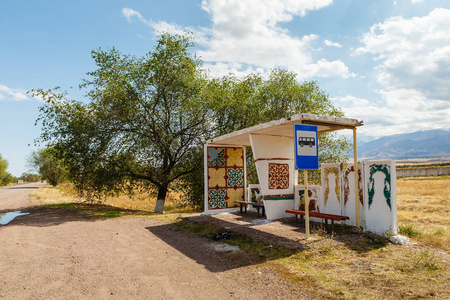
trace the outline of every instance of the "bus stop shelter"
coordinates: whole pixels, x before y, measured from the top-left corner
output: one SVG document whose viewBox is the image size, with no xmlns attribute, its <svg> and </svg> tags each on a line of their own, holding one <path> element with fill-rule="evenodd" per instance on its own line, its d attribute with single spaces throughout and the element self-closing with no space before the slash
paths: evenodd
<svg viewBox="0 0 450 300">
<path fill-rule="evenodd" d="M 294 164 L 294 124 L 301 124 L 317 126 L 319 134 L 347 129 L 353 131 L 353 143 L 355 172 L 358 173 L 356 133 L 357 127 L 363 126 L 363 122 L 356 119 L 339 117 L 308 114 L 297 114 L 290 117 L 272 121 L 237 131 L 211 139 L 205 145 L 205 213 L 210 214 L 233 211 L 239 206 L 236 201 L 247 201 L 246 166 L 245 147 L 251 147 L 256 168 L 267 217 L 270 220 L 286 217 L 285 210 L 294 208 L 294 190 L 298 182 L 298 174 Z M 359 218 L 358 205 L 356 205 L 357 223 Z M 355 175 L 355 187 L 358 188 L 358 179 Z M 355 192 L 355 201 L 358 202 L 358 197 Z"/>
</svg>

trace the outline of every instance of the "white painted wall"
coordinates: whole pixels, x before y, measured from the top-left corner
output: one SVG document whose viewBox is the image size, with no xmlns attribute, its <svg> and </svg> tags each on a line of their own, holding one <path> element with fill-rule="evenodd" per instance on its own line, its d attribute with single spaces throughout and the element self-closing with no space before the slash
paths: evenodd
<svg viewBox="0 0 450 300">
<path fill-rule="evenodd" d="M 364 208 L 366 225 L 366 229 L 381 234 L 397 234 L 398 230 L 397 223 L 396 178 L 396 174 L 395 161 L 391 160 L 387 160 L 383 161 L 364 161 L 364 179 L 365 183 L 364 188 L 365 199 L 364 203 L 367 203 Z M 388 170 L 390 175 L 390 180 L 385 184 L 386 175 L 382 171 L 371 172 L 372 166 L 380 166 Z M 390 192 L 391 207 L 387 204 L 387 200 L 384 191 L 386 187 Z M 370 198 L 369 191 L 373 188 L 374 192 L 371 205 L 370 202 Z M 370 181 L 370 176 L 372 172 L 373 185 Z"/>
<path fill-rule="evenodd" d="M 294 199 L 290 200 L 267 200 L 266 197 L 277 195 L 292 195 L 293 198 L 296 177 L 296 173 L 294 169 L 294 142 L 292 137 L 286 137 L 266 135 L 260 135 L 254 134 L 249 136 L 253 152 L 260 186 L 262 194 L 265 197 L 264 202 L 267 219 L 274 220 L 290 216 L 284 212 L 287 209 L 292 209 L 294 205 Z M 289 168 L 288 188 L 278 189 L 269 188 L 269 163 L 283 164 L 287 164 Z"/>
<path fill-rule="evenodd" d="M 348 216 L 350 219 L 345 221 L 347 225 L 356 226 L 356 214 L 355 191 L 355 173 L 353 168 L 354 164 L 347 164 L 346 168 L 342 171 L 341 192 L 342 215 Z M 358 169 L 361 174 L 361 179 L 359 182 L 359 187 L 363 194 L 363 204 L 360 203 L 358 194 L 358 203 L 360 221 L 359 222 L 360 226 L 364 229 L 366 228 L 365 221 L 365 213 L 364 206 L 368 202 L 364 203 L 364 174 L 363 165 L 360 161 L 358 164 Z M 346 203 L 345 190 L 348 184 L 348 192 L 347 201 Z"/>
<path fill-rule="evenodd" d="M 362 182 L 360 182 L 363 192 L 363 205 L 358 201 L 361 228 L 380 234 L 397 234 L 398 230 L 397 225 L 396 185 L 396 176 L 395 161 L 388 160 L 382 161 L 367 161 L 358 163 L 358 167 L 362 172 Z M 335 164 L 322 164 L 322 196 L 319 203 L 319 209 L 323 212 L 348 216 L 351 219 L 346 221 L 346 224 L 356 226 L 356 213 L 354 171 L 347 172 L 354 164 L 348 164 L 346 168 L 340 172 L 340 178 L 341 186 L 340 190 L 341 196 L 341 206 L 339 209 L 336 205 L 329 206 L 330 196 L 334 188 L 334 176 L 324 177 L 324 169 L 335 166 Z M 329 197 L 326 206 L 323 199 L 327 183 L 329 186 Z M 345 179 L 346 175 L 348 178 L 348 200 L 345 204 L 345 190 L 346 186 Z M 389 192 L 391 207 L 387 204 L 387 200 L 385 194 L 385 186 Z M 372 203 L 369 205 L 370 196 L 368 191 L 373 189 Z M 388 172 L 391 179 L 385 182 L 386 176 L 383 172 Z M 371 184 L 370 179 L 371 173 L 373 181 Z M 374 169 L 370 170 L 374 165 Z"/>
<path fill-rule="evenodd" d="M 321 170 L 322 193 L 319 207 L 321 213 L 325 213 L 341 215 L 342 190 L 341 185 L 341 177 L 342 173 L 340 170 L 340 164 L 322 164 Z M 331 170 L 336 170 L 336 172 L 332 172 Z"/>
</svg>

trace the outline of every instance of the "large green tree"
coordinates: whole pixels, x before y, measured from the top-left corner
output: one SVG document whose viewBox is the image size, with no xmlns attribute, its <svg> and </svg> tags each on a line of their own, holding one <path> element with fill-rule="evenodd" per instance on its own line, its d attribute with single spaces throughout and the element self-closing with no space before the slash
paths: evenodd
<svg viewBox="0 0 450 300">
<path fill-rule="evenodd" d="M 82 87 L 88 89 L 86 96 L 90 101 L 86 104 L 79 101 L 67 100 L 67 94 L 54 91 L 36 90 L 32 92 L 44 98 L 48 104 L 41 108 L 41 115 L 39 120 L 43 125 L 42 139 L 52 143 L 68 167 L 70 178 L 81 192 L 89 191 L 96 195 L 120 191 L 138 184 L 145 184 L 148 188 L 157 190 L 157 201 L 155 212 L 162 213 L 167 192 L 170 184 L 182 177 L 195 171 L 199 166 L 193 154 L 201 146 L 209 131 L 208 116 L 203 93 L 207 82 L 206 77 L 201 68 L 201 61 L 191 54 L 190 50 L 193 45 L 188 36 L 163 34 L 159 39 L 156 48 L 143 57 L 135 57 L 123 55 L 114 49 L 106 51 L 100 49 L 91 53 L 98 68 L 89 74 L 91 78 L 83 82 Z"/>
</svg>

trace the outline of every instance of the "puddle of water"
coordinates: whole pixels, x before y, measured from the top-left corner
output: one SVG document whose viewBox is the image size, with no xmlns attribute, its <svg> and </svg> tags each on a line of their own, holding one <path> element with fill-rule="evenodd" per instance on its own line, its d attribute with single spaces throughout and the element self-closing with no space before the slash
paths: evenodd
<svg viewBox="0 0 450 300">
<path fill-rule="evenodd" d="M 0 214 L 0 225 L 5 225 L 12 221 L 15 218 L 22 215 L 27 215 L 30 213 L 23 213 L 20 211 L 12 211 L 14 212 L 9 212 L 2 214 Z"/>
</svg>

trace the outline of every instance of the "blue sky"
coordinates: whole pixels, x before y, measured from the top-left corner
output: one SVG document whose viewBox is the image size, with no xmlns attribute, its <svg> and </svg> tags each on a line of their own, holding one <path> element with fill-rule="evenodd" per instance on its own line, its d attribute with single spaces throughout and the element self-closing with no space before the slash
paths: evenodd
<svg viewBox="0 0 450 300">
<path fill-rule="evenodd" d="M 25 94 L 30 89 L 62 87 L 73 98 L 82 100 L 83 94 L 77 88 L 86 73 L 95 69 L 91 55 L 93 49 L 115 47 L 123 53 L 141 56 L 154 48 L 158 32 L 182 33 L 186 30 L 193 32 L 196 43 L 196 54 L 203 59 L 212 76 L 220 77 L 231 72 L 240 75 L 256 72 L 266 74 L 274 67 L 287 68 L 296 72 L 300 81 L 315 80 L 345 112 L 346 116 L 364 120 L 365 126 L 358 130 L 360 138 L 367 140 L 387 135 L 437 128 L 449 128 L 450 112 L 450 1 L 446 0 L 388 0 L 371 1 L 349 0 L 168 0 L 126 1 L 104 0 L 50 1 L 0 0 L 0 153 L 9 163 L 9 172 L 17 176 L 26 171 L 26 158 L 36 148 L 34 141 L 40 134 L 40 127 L 34 125 L 39 113 L 38 108 L 44 103 Z"/>
</svg>

